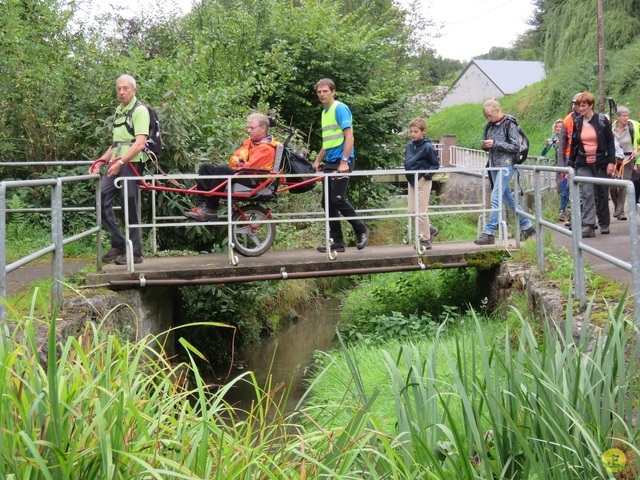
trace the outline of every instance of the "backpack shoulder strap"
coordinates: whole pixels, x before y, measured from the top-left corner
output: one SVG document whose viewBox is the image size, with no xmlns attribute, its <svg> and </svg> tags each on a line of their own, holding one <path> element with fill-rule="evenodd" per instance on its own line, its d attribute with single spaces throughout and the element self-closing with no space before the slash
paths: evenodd
<svg viewBox="0 0 640 480">
<path fill-rule="evenodd" d="M 126 119 L 125 125 L 129 134 L 135 138 L 135 134 L 133 125 L 132 116 L 134 111 L 141 106 L 145 106 L 137 99 L 134 105 L 131 109 L 127 111 L 126 115 L 127 121 Z"/>
<path fill-rule="evenodd" d="M 606 118 L 605 114 L 601 113 L 599 113 L 599 122 L 601 127 L 604 128 L 605 128 L 606 124 Z"/>
<path fill-rule="evenodd" d="M 506 138 L 510 140 L 509 133 L 509 127 L 508 122 L 514 123 L 517 128 L 518 124 L 516 119 L 512 115 L 506 114 L 504 116 L 506 121 L 504 122 L 503 123 L 503 128 L 505 132 Z"/>
</svg>

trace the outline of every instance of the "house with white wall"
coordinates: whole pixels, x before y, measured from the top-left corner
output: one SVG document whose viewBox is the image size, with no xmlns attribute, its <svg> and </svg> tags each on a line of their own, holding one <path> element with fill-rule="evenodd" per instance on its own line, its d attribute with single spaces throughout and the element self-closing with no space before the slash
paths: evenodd
<svg viewBox="0 0 640 480">
<path fill-rule="evenodd" d="M 544 63 L 531 61 L 476 60 L 472 60 L 449 89 L 440 105 L 441 108 L 466 103 L 482 103 L 488 99 L 493 98 L 499 99 L 518 91 L 545 78 Z"/>
</svg>

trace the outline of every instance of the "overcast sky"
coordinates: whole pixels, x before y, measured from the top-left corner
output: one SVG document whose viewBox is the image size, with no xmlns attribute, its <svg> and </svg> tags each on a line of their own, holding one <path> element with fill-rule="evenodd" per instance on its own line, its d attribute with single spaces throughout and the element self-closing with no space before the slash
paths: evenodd
<svg viewBox="0 0 640 480">
<path fill-rule="evenodd" d="M 444 22 L 445 26 L 441 32 L 443 36 L 430 42 L 437 52 L 442 57 L 462 60 L 470 60 L 478 55 L 487 53 L 492 46 L 509 47 L 519 34 L 529 28 L 526 22 L 530 17 L 533 11 L 531 0 L 431 0 L 431 5 L 425 5 L 425 17 L 431 17 L 438 22 Z"/>
</svg>

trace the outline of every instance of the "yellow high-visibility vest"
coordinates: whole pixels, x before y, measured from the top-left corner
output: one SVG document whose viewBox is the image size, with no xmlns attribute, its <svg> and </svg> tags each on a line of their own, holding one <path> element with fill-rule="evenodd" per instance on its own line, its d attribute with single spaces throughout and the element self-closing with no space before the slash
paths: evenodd
<svg viewBox="0 0 640 480">
<path fill-rule="evenodd" d="M 332 148 L 338 147 L 344 143 L 344 134 L 342 129 L 338 123 L 336 116 L 336 109 L 340 102 L 335 100 L 328 110 L 323 110 L 321 121 L 323 142 L 322 146 L 325 151 Z"/>
</svg>

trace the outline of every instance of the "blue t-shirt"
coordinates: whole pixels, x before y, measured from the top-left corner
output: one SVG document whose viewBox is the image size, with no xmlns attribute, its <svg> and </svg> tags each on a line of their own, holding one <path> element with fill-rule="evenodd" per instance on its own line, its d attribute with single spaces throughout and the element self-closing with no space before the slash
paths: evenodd
<svg viewBox="0 0 640 480">
<path fill-rule="evenodd" d="M 352 128 L 352 114 L 349 108 L 344 103 L 339 103 L 336 107 L 335 113 L 337 122 L 341 129 Z M 343 144 L 329 149 L 325 151 L 325 161 L 329 163 L 339 162 L 342 158 L 343 150 Z M 353 147 L 350 154 L 350 158 L 355 157 L 355 150 Z M 325 109 L 326 112 L 329 109 Z"/>
</svg>

